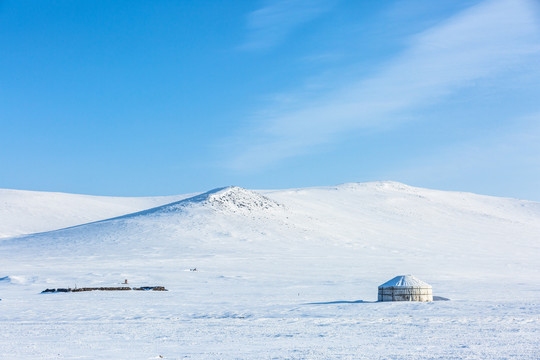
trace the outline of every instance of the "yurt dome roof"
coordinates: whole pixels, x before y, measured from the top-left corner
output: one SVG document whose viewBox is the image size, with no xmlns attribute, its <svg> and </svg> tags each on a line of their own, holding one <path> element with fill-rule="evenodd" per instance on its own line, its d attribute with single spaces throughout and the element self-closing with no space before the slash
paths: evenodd
<svg viewBox="0 0 540 360">
<path fill-rule="evenodd" d="M 427 287 L 431 288 L 431 285 L 426 283 L 412 275 L 399 275 L 379 286 L 380 287 Z"/>
</svg>

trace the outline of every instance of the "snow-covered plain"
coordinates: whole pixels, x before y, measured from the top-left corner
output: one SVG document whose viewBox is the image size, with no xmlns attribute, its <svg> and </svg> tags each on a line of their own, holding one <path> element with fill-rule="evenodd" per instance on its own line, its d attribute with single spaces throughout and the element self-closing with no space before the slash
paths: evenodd
<svg viewBox="0 0 540 360">
<path fill-rule="evenodd" d="M 540 203 L 528 201 L 416 188 L 393 182 L 378 182 L 289 190 L 253 191 L 235 187 L 217 189 L 185 200 L 117 218 L 49 232 L 0 240 L 0 358 L 4 359 L 88 359 L 217 358 L 389 359 L 536 359 L 540 357 Z M 377 303 L 377 286 L 396 276 L 410 273 L 433 286 L 433 295 L 452 299 L 427 303 Z M 169 292 L 96 292 L 40 294 L 45 288 L 96 286 L 117 286 L 127 278 L 131 286 L 164 285 Z"/>
<path fill-rule="evenodd" d="M 105 219 L 127 214 L 180 200 L 190 196 L 189 195 L 151 197 L 109 197 L 47 192 L 0 189 L 0 238 L 53 230 Z"/>
</svg>

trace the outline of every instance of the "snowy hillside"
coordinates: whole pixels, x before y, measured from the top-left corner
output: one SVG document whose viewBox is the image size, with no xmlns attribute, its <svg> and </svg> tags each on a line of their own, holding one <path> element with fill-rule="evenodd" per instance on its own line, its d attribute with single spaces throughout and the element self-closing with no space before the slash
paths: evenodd
<svg viewBox="0 0 540 360">
<path fill-rule="evenodd" d="M 303 189 L 253 191 L 236 187 L 222 188 L 172 203 L 112 219 L 54 231 L 0 241 L 0 322 L 4 325 L 0 342 L 0 357 L 21 358 L 113 358 L 263 358 L 419 358 L 428 349 L 433 358 L 538 358 L 540 323 L 540 203 L 454 192 L 420 189 L 393 182 L 378 182 Z M 399 274 L 413 274 L 433 286 L 433 294 L 453 299 L 447 302 L 421 303 L 377 303 L 377 286 Z M 104 293 L 38 294 L 46 288 L 85 286 L 114 286 L 126 279 L 134 286 L 162 285 L 169 289 L 167 293 L 138 292 Z M 81 350 L 68 344 L 79 343 Z"/>
<path fill-rule="evenodd" d="M 0 238 L 53 230 L 109 218 L 126 214 L 176 201 L 191 196 L 189 195 L 132 198 L 95 196 L 60 193 L 0 189 Z"/>
</svg>

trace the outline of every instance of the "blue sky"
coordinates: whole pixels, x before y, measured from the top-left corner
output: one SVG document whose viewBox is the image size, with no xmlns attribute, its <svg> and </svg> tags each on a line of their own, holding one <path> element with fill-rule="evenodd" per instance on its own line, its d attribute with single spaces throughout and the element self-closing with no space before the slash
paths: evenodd
<svg viewBox="0 0 540 360">
<path fill-rule="evenodd" d="M 286 188 L 393 179 L 416 186 L 540 200 L 540 3 L 536 0 L 435 1 L 427 0 L 375 1 L 319 0 L 233 1 L 24 1 L 0 0 L 0 188 L 7 188 L 127 196 L 179 194 L 233 184 L 250 188 Z"/>
</svg>

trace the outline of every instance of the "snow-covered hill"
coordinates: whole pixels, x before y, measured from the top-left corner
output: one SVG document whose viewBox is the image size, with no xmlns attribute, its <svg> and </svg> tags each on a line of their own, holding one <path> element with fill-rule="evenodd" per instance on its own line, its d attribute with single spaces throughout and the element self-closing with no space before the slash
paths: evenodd
<svg viewBox="0 0 540 360">
<path fill-rule="evenodd" d="M 84 343 L 86 349 L 94 350 L 88 358 L 170 357 L 217 358 L 419 358 L 428 348 L 432 358 L 537 358 L 540 323 L 540 203 L 520 200 L 415 188 L 392 181 L 299 189 L 254 191 L 235 187 L 222 188 L 179 201 L 111 219 L 49 232 L 6 239 L 0 242 L 0 321 L 10 328 L 0 340 L 0 356 L 53 358 L 58 353 L 67 358 L 85 354 L 70 346 L 48 341 L 45 335 Z M 396 275 L 411 273 L 433 286 L 433 294 L 454 300 L 427 304 L 389 304 L 369 303 L 377 299 L 377 286 Z M 168 293 L 88 293 L 40 295 L 42 289 L 72 286 L 112 286 L 126 279 L 133 285 L 165 285 Z M 32 348 L 21 346 L 28 343 L 28 332 Z"/>
<path fill-rule="evenodd" d="M 47 192 L 0 189 L 0 239 L 13 236 L 48 231 L 81 224 L 105 219 L 130 213 L 176 201 L 193 195 L 164 196 L 160 197 L 109 197 Z"/>
</svg>

